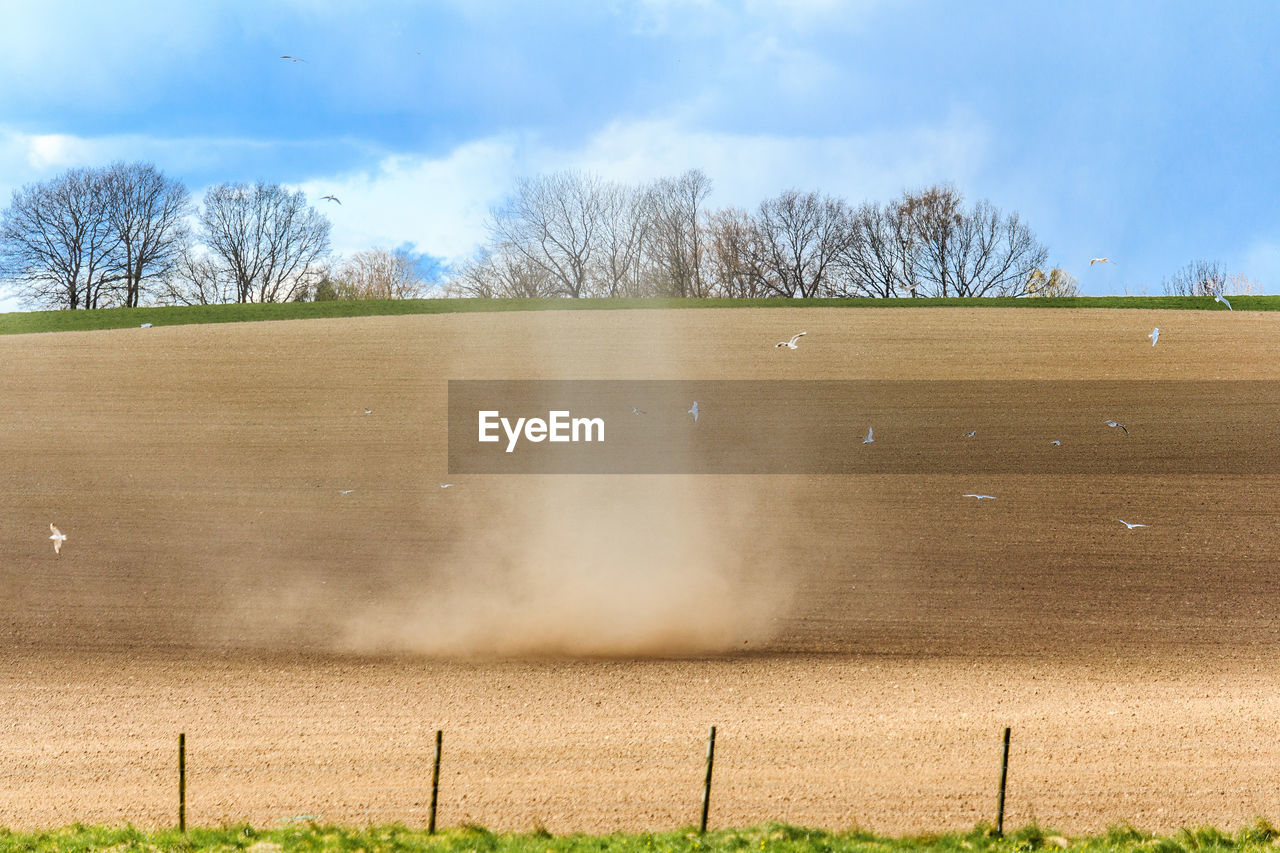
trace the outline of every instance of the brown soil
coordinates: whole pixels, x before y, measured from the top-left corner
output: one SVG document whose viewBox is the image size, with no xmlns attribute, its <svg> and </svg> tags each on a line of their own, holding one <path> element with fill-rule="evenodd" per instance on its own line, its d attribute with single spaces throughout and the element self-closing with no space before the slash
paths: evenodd
<svg viewBox="0 0 1280 853">
<path fill-rule="evenodd" d="M 706 726 L 719 726 L 712 824 L 791 823 L 900 832 L 965 828 L 994 814 L 1001 727 L 1013 727 L 1007 819 L 1082 833 L 1123 819 L 1157 831 L 1210 822 L 1227 828 L 1280 811 L 1280 689 L 1277 476 L 1233 474 L 891 474 L 856 476 L 448 476 L 447 379 L 1280 379 L 1280 323 L 1265 314 L 1121 311 L 787 309 L 479 314 L 179 327 L 0 338 L 0 544 L 0 757 L 0 823 L 22 828 L 79 822 L 173 823 L 177 731 L 188 733 L 189 819 L 201 824 L 320 815 L 325 821 L 425 823 L 434 729 L 446 730 L 440 821 L 558 832 L 677 827 L 697 821 Z M 1137 381 L 1103 416 L 1157 418 Z M 1221 453 L 1275 453 L 1240 432 L 1238 415 L 1217 441 Z M 916 454 L 877 429 L 877 453 Z M 923 406 L 925 425 L 951 430 L 950 414 Z M 51 520 L 69 536 L 60 558 L 46 538 Z M 800 329 L 809 333 L 794 353 L 770 345 Z M 1133 453 L 1163 452 L 1135 429 Z M 996 502 L 961 499 L 969 490 L 998 495 Z M 1276 414 L 1260 403 L 1254 420 L 1271 424 Z M 990 430 L 1020 431 L 993 413 Z M 1129 532 L 1115 518 L 1151 524 Z"/>
</svg>

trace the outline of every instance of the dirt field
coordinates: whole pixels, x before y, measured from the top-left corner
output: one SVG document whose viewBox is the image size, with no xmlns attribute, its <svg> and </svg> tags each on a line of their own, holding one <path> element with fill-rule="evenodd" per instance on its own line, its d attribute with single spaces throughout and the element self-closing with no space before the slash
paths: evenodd
<svg viewBox="0 0 1280 853">
<path fill-rule="evenodd" d="M 1210 822 L 1230 829 L 1260 814 L 1280 818 L 1279 475 L 1235 473 L 1231 459 L 1275 457 L 1266 429 L 1276 422 L 1272 396 L 1205 427 L 1216 458 L 1198 475 L 1160 467 L 1174 441 L 1141 381 L 1121 384 L 1107 411 L 1087 411 L 1063 450 L 1102 453 L 1122 437 L 1101 419 L 1124 419 L 1142 474 L 1018 473 L 773 476 L 449 476 L 447 379 L 841 379 L 1216 380 L 1280 380 L 1280 322 L 1267 314 L 1123 311 L 742 309 L 449 315 L 163 328 L 0 337 L 0 635 L 0 824 L 24 828 L 82 821 L 167 825 L 176 819 L 176 733 L 187 732 L 190 821 L 271 823 L 310 814 L 332 822 L 425 821 L 434 729 L 446 730 L 440 821 L 558 832 L 677 827 L 697 821 L 707 725 L 719 726 L 712 824 L 791 823 L 900 832 L 965 828 L 994 814 L 1001 728 L 1013 726 L 1007 819 L 1081 833 L 1124 819 L 1154 831 Z M 985 412 L 973 442 L 1010 441 L 1031 431 L 1032 415 Z M 906 434 L 961 435 L 955 413 L 924 401 Z M 874 450 L 914 471 L 922 448 L 883 424 Z M 46 537 L 52 520 L 69 536 L 60 558 Z M 771 347 L 800 329 L 809 331 L 796 352 Z M 1150 524 L 1129 532 L 1116 518 Z"/>
</svg>

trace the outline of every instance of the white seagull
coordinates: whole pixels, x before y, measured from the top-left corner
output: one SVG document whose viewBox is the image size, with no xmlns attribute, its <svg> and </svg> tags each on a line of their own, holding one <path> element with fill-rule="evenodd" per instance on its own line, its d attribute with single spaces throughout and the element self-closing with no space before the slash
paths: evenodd
<svg viewBox="0 0 1280 853">
<path fill-rule="evenodd" d="M 1059 440 L 1052 440 L 1051 443 L 1054 446 L 1061 446 L 1061 441 Z"/>
<path fill-rule="evenodd" d="M 698 420 L 699 414 L 698 402 L 694 401 L 692 406 L 688 413 L 692 415 L 696 424 Z"/>
<path fill-rule="evenodd" d="M 322 196 L 322 200 L 329 200 L 339 204 L 341 207 L 341 201 L 336 196 L 330 195 Z"/>
<path fill-rule="evenodd" d="M 1148 336 L 1152 341 L 1152 346 L 1154 347 L 1158 341 L 1160 331 L 1159 327 L 1155 327 L 1152 332 Z"/>
<path fill-rule="evenodd" d="M 1230 304 L 1223 296 L 1220 292 L 1215 295 L 1215 301 L 1220 302 L 1225 305 L 1229 310 L 1233 310 Z"/>
<path fill-rule="evenodd" d="M 345 496 L 350 494 L 356 490 L 352 489 L 347 489 L 345 490 L 340 490 L 340 494 Z"/>
<path fill-rule="evenodd" d="M 1109 419 L 1105 421 L 1106 425 L 1112 428 L 1120 428 L 1126 435 L 1130 434 L 1126 427 L 1122 424 L 1114 420 Z"/>
<path fill-rule="evenodd" d="M 990 499 L 996 499 L 996 497 L 988 495 L 971 493 L 962 495 L 963 497 L 967 497 L 974 498 L 979 500 Z"/>
<path fill-rule="evenodd" d="M 289 55 L 283 55 L 279 57 L 284 60 L 289 60 L 294 63 L 301 62 L 307 62 L 307 60 Z"/>
<path fill-rule="evenodd" d="M 363 412 L 367 415 L 372 413 L 372 410 L 368 408 L 364 408 Z"/>
<path fill-rule="evenodd" d="M 873 428 L 869 426 L 868 432 L 866 436 L 862 441 L 863 444 L 874 443 L 873 432 Z"/>
<path fill-rule="evenodd" d="M 451 487 L 455 484 L 450 483 L 441 483 L 439 488 L 446 489 Z"/>
<path fill-rule="evenodd" d="M 1148 525 L 1139 523 L 1132 523 L 1125 521 L 1122 519 L 1117 519 L 1120 523 L 1124 524 L 1127 528 L 1131 530 L 1135 528 L 1142 527 L 1148 527 Z"/>
<path fill-rule="evenodd" d="M 793 350 L 798 349 L 798 339 L 806 335 L 808 333 L 803 331 L 795 335 L 787 341 L 780 342 L 775 345 L 776 348 L 786 347 Z"/>
<path fill-rule="evenodd" d="M 638 409 L 638 407 L 633 407 L 633 414 L 640 415 L 647 414 L 647 412 L 643 410 Z"/>
<path fill-rule="evenodd" d="M 140 324 L 140 328 L 152 328 L 153 324 L 148 322 L 149 323 L 146 323 Z"/>
<path fill-rule="evenodd" d="M 1090 268 L 1096 263 L 1109 263 L 1109 257 L 1102 257 L 1100 258 L 1092 258 L 1089 263 Z"/>
<path fill-rule="evenodd" d="M 67 536 L 60 531 L 52 522 L 49 526 L 52 534 L 49 538 L 53 541 L 55 552 L 55 554 L 60 555 L 60 550 L 64 541 L 67 539 Z"/>
</svg>

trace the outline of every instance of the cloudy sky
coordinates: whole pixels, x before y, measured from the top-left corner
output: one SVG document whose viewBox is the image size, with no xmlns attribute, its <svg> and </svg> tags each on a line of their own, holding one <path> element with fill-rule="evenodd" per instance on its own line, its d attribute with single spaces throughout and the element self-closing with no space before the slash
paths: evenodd
<svg viewBox="0 0 1280 853">
<path fill-rule="evenodd" d="M 332 220 L 335 251 L 401 246 L 448 262 L 465 257 L 484 237 L 484 216 L 521 175 L 570 167 L 633 182 L 701 167 L 714 181 L 711 204 L 749 207 L 787 187 L 879 201 L 933 182 L 951 182 L 967 197 L 1018 212 L 1087 293 L 1159 292 L 1162 279 L 1195 258 L 1214 259 L 1280 293 L 1280 59 L 1280 7 L 1268 2 L 984 2 L 783 0 L 582 0 L 578 2 L 243 0 L 91 4 L 70 0 L 0 0 L 0 206 L 15 189 L 75 166 L 145 159 L 186 183 L 197 199 L 211 183 L 262 180 L 302 187 Z M 1087 266 L 1098 255 L 1110 256 L 1115 266 Z M 317 200 L 334 193 L 343 206 Z"/>
</svg>

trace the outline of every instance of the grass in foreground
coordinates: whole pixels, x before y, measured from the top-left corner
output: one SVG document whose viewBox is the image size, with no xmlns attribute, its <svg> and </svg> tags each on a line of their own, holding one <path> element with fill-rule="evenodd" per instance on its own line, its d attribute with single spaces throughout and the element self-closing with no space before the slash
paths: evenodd
<svg viewBox="0 0 1280 853">
<path fill-rule="evenodd" d="M 149 832 L 130 827 L 89 827 L 78 825 L 46 832 L 18 833 L 0 830 L 0 852 L 43 853 L 47 851 L 251 851 L 255 853 L 380 853 L 384 851 L 429 851 L 433 853 L 761 853 L 1011 853 L 1068 849 L 1085 853 L 1120 851 L 1139 853 L 1201 853 L 1205 851 L 1274 852 L 1280 832 L 1262 819 L 1233 834 L 1210 828 L 1185 829 L 1171 836 L 1154 836 L 1124 825 L 1097 836 L 1067 838 L 1032 824 L 997 839 L 990 826 L 980 825 L 968 833 L 889 838 L 862 831 L 831 832 L 778 824 L 748 829 L 711 831 L 702 837 L 691 829 L 665 833 L 555 836 L 541 830 L 523 834 L 497 834 L 473 825 L 428 836 L 425 830 L 396 825 L 356 829 L 314 824 L 294 824 L 271 829 L 255 829 L 245 825 L 210 829 L 191 829 L 184 835 L 172 830 Z"/>
<path fill-rule="evenodd" d="M 1124 308 L 1174 310 L 1228 310 L 1208 297 L 1159 297 L 1144 297 L 888 299 L 794 299 L 781 297 L 754 299 L 695 299 L 637 298 L 450 299 L 377 300 L 102 309 L 92 310 L 15 312 L 0 314 L 0 334 L 95 330 L 137 327 L 146 322 L 156 326 L 253 321 L 447 313 L 558 310 L 612 310 L 729 308 L 914 308 L 959 307 L 1077 308 Z M 1267 311 L 1280 310 L 1280 296 L 1232 296 L 1232 306 L 1237 310 Z"/>
</svg>

